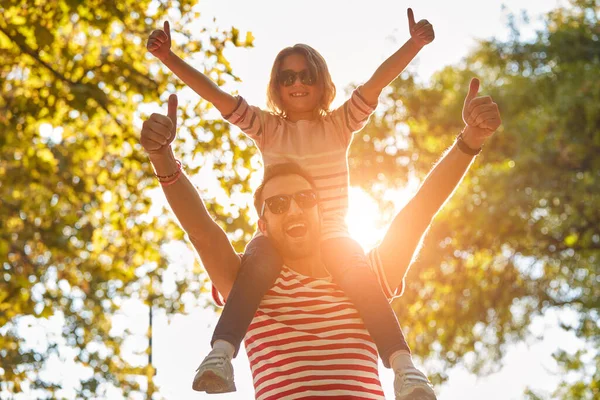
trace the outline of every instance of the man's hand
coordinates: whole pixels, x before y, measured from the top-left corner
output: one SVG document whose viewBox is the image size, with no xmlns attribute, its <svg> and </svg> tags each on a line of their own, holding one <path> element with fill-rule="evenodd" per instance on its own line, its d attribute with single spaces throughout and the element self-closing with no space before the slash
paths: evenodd
<svg viewBox="0 0 600 400">
<path fill-rule="evenodd" d="M 171 38 L 169 22 L 165 20 L 163 29 L 158 29 L 153 31 L 150 35 L 147 44 L 147 48 L 154 56 L 158 58 L 162 61 L 170 54 L 171 44 Z"/>
<path fill-rule="evenodd" d="M 420 48 L 430 43 L 434 40 L 435 36 L 434 32 L 433 27 L 427 20 L 421 20 L 416 24 L 413 11 L 411 8 L 408 8 L 407 13 L 408 14 L 409 30 L 412 39 Z"/>
<path fill-rule="evenodd" d="M 501 120 L 499 110 L 497 105 L 490 96 L 476 97 L 480 84 L 478 78 L 473 78 L 470 83 L 469 91 L 465 99 L 462 116 L 466 126 L 463 132 L 463 140 L 471 149 L 479 149 L 484 143 L 495 131 L 501 124 Z"/>
<path fill-rule="evenodd" d="M 177 119 L 177 110 L 178 100 L 176 95 L 172 94 L 169 98 L 168 103 L 168 112 L 167 116 L 155 113 L 152 114 L 148 120 L 143 122 L 140 141 L 143 147 L 148 154 L 156 154 L 165 153 L 169 150 L 170 146 L 176 135 Z"/>
</svg>

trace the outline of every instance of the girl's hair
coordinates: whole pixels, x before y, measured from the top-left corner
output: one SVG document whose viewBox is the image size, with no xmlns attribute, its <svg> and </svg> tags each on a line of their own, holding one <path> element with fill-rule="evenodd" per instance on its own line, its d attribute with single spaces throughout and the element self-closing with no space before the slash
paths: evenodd
<svg viewBox="0 0 600 400">
<path fill-rule="evenodd" d="M 322 89 L 322 95 L 318 107 L 318 114 L 323 116 L 330 112 L 329 108 L 336 94 L 336 90 L 324 58 L 313 48 L 305 44 L 296 44 L 280 51 L 276 57 L 271 71 L 269 83 L 267 91 L 267 107 L 276 114 L 282 117 L 286 117 L 286 111 L 283 107 L 283 103 L 280 94 L 278 79 L 278 75 L 282 62 L 287 55 L 296 54 L 304 55 L 309 68 L 316 78 L 317 85 Z"/>
</svg>

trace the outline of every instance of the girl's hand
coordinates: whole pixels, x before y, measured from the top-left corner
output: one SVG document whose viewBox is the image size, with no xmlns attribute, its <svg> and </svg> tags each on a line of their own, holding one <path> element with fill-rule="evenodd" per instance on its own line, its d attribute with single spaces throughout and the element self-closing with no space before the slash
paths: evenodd
<svg viewBox="0 0 600 400">
<path fill-rule="evenodd" d="M 158 58 L 162 61 L 169 55 L 171 47 L 171 39 L 169 22 L 165 20 L 163 29 L 158 29 L 153 31 L 150 35 L 147 44 L 147 48 L 154 56 Z"/>
<path fill-rule="evenodd" d="M 469 91 L 465 99 L 462 115 L 464 123 L 467 125 L 463 134 L 463 139 L 469 147 L 475 149 L 480 148 L 487 139 L 498 129 L 501 124 L 501 120 L 499 110 L 497 105 L 490 96 L 475 97 L 479 89 L 480 84 L 478 78 L 473 78 L 470 83 Z"/>
<path fill-rule="evenodd" d="M 178 100 L 176 95 L 172 94 L 169 98 L 168 103 L 168 112 L 167 116 L 155 113 L 152 114 L 148 120 L 144 121 L 142 126 L 140 143 L 148 154 L 155 154 L 164 152 L 169 149 L 171 143 L 174 139 L 176 135 L 177 121 L 177 110 Z"/>
<path fill-rule="evenodd" d="M 433 27 L 427 20 L 423 19 L 416 23 L 415 22 L 414 14 L 412 9 L 408 8 L 407 12 L 408 16 L 409 26 L 409 31 L 412 39 L 420 48 L 430 43 L 434 40 L 435 36 L 434 32 Z"/>
</svg>

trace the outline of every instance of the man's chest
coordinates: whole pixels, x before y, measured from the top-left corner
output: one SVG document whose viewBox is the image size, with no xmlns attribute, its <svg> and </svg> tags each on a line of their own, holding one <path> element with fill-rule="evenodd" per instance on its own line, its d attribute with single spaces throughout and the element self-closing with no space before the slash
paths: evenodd
<svg viewBox="0 0 600 400">
<path fill-rule="evenodd" d="M 249 357 L 255 348 L 269 347 L 271 355 L 289 353 L 289 343 L 298 346 L 306 346 L 308 350 L 315 347 L 316 351 L 330 350 L 334 352 L 357 345 L 369 347 L 372 341 L 357 310 L 337 285 L 326 280 L 295 276 L 284 271 L 275 284 L 265 295 L 249 328 L 246 343 Z"/>
<path fill-rule="evenodd" d="M 356 391 L 364 390 L 372 398 L 384 398 L 378 377 L 376 347 L 365 328 L 357 311 L 337 286 L 328 281 L 290 275 L 285 269 L 273 287 L 264 297 L 248 331 L 245 342 L 246 349 L 252 372 L 257 399 L 286 398 L 296 393 L 317 394 L 340 397 L 357 396 Z M 339 377 L 345 377 L 342 382 Z"/>
</svg>

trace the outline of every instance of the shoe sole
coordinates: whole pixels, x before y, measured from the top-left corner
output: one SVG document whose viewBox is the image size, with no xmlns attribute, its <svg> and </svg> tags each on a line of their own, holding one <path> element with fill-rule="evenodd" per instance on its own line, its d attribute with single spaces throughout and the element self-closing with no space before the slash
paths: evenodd
<svg viewBox="0 0 600 400">
<path fill-rule="evenodd" d="M 419 388 L 410 393 L 408 397 L 404 396 L 403 395 L 402 399 L 407 400 L 437 400 L 436 396 L 430 392 Z"/>
<path fill-rule="evenodd" d="M 192 386 L 193 390 L 210 394 L 227 393 L 236 391 L 235 383 L 233 382 L 229 383 L 221 377 L 211 371 L 205 371 L 203 374 L 195 379 Z"/>
</svg>

